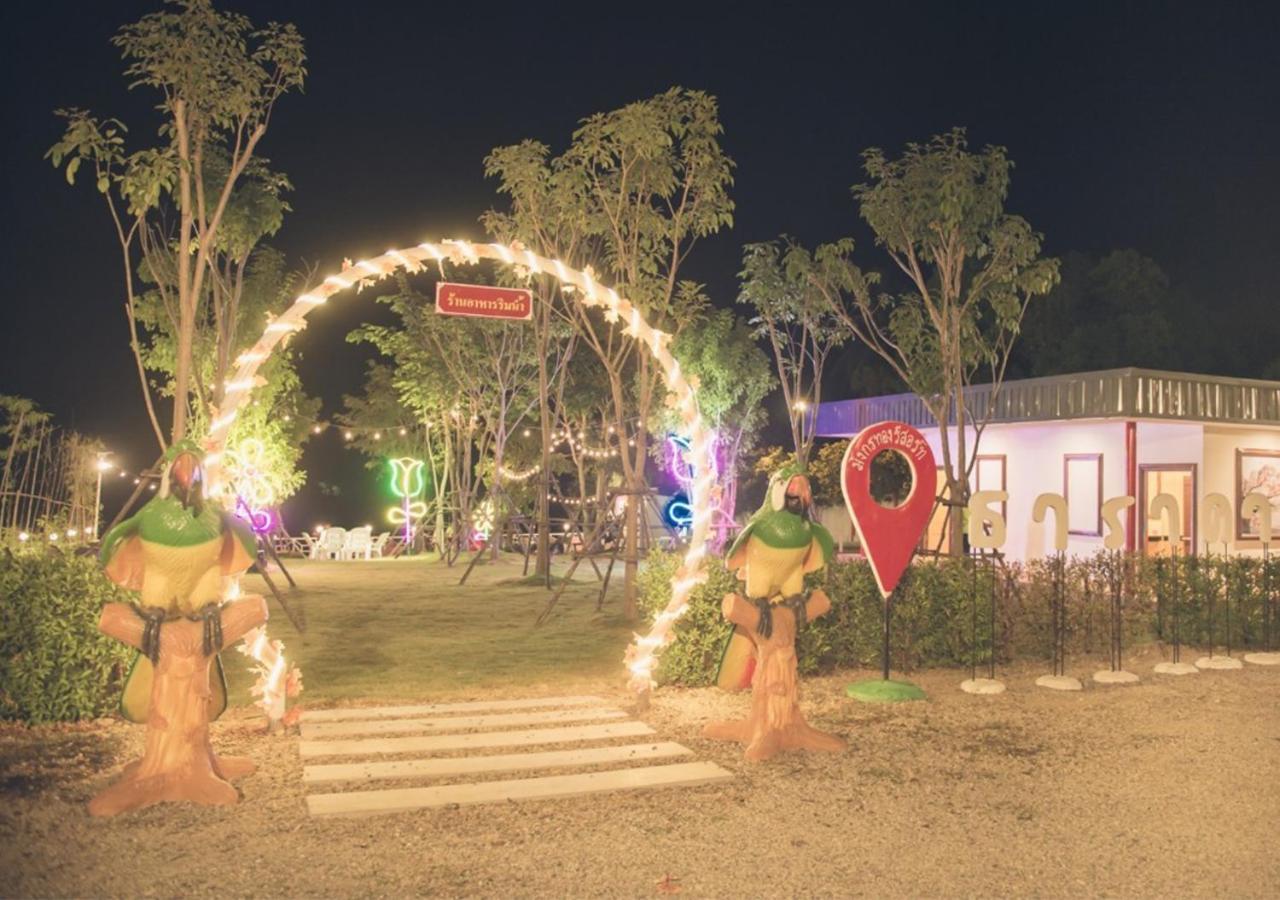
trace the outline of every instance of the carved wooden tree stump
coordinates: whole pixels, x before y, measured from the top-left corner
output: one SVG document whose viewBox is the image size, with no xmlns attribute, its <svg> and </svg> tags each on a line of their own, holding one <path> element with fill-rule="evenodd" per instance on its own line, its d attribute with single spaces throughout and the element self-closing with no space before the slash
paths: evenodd
<svg viewBox="0 0 1280 900">
<path fill-rule="evenodd" d="M 806 723 L 799 709 L 797 667 L 795 652 L 796 616 L 790 608 L 778 604 L 772 608 L 772 631 L 767 638 L 757 630 L 760 614 L 756 606 L 737 594 L 730 593 L 723 598 L 722 611 L 726 619 L 745 630 L 756 646 L 757 663 L 753 677 L 750 715 L 746 719 L 708 724 L 704 730 L 704 736 L 714 739 L 738 741 L 746 745 L 745 757 L 749 762 L 766 760 L 781 750 L 799 749 L 841 752 L 848 746 L 843 739 L 814 729 Z M 812 621 L 830 610 L 830 600 L 822 590 L 814 590 L 805 604 L 806 620 Z"/>
<path fill-rule="evenodd" d="M 90 801 L 89 812 L 96 816 L 109 816 L 167 801 L 187 801 L 208 805 L 226 805 L 238 802 L 238 792 L 228 781 L 254 772 L 255 764 L 247 758 L 218 757 L 209 743 L 210 666 L 214 657 L 203 655 L 203 623 L 183 619 L 165 623 L 160 630 L 160 650 L 151 691 L 144 756 L 126 767 L 120 778 Z M 222 608 L 221 616 L 224 647 L 232 644 L 268 619 L 264 598 L 250 595 Z M 100 631 L 136 648 L 140 648 L 144 624 L 129 605 L 117 603 L 105 606 L 99 624 Z"/>
</svg>

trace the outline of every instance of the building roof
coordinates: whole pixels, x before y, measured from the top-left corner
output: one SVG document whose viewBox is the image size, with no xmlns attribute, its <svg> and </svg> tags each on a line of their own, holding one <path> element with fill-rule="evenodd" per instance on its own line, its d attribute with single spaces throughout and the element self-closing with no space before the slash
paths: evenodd
<svg viewBox="0 0 1280 900">
<path fill-rule="evenodd" d="M 1009 423 L 1102 418 L 1150 419 L 1206 423 L 1280 425 L 1280 382 L 1128 368 L 1055 376 L 1005 381 L 995 398 L 991 422 Z M 901 394 L 821 403 L 816 412 L 816 434 L 821 437 L 848 437 L 875 423 L 894 419 L 918 427 L 936 427 L 936 421 L 916 393 Z M 974 385 L 966 390 L 967 405 L 974 410 L 985 410 L 992 398 L 992 385 Z"/>
</svg>

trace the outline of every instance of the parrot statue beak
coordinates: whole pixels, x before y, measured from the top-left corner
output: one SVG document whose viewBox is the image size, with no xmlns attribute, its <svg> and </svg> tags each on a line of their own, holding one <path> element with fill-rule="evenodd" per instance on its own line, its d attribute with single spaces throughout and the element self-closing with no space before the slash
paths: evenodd
<svg viewBox="0 0 1280 900">
<path fill-rule="evenodd" d="M 812 491 L 807 477 L 803 475 L 795 475 L 788 482 L 785 493 L 785 510 L 797 515 L 806 516 L 811 506 L 812 500 Z"/>
<path fill-rule="evenodd" d="M 180 453 L 174 461 L 170 470 L 170 492 L 179 499 L 185 509 L 191 510 L 194 516 L 199 516 L 203 509 L 203 481 L 202 468 L 197 457 L 191 453 Z"/>
</svg>

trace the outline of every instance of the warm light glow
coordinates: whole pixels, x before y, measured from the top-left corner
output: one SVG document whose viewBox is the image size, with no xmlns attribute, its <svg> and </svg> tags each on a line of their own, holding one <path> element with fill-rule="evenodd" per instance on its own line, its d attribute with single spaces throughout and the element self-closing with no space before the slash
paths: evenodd
<svg viewBox="0 0 1280 900">
<path fill-rule="evenodd" d="M 400 251 L 391 251 L 375 263 L 362 263 L 344 270 L 344 277 L 331 276 L 310 296 L 327 298 L 345 287 L 359 286 L 390 275 L 398 267 L 413 270 L 428 259 L 450 265 L 470 264 L 484 258 L 508 262 L 518 258 L 531 273 L 556 273 L 564 293 L 587 305 L 604 304 L 606 320 L 626 322 L 625 333 L 643 343 L 661 370 L 680 420 L 679 430 L 690 437 L 691 466 L 697 473 L 688 493 L 693 518 L 689 546 L 672 582 L 672 600 L 657 617 L 648 637 L 630 647 L 625 662 L 632 675 L 631 684 L 638 692 L 651 689 L 656 650 L 669 643 L 672 625 L 686 612 L 691 591 L 706 578 L 703 568 L 709 534 L 711 495 L 716 480 L 710 436 L 700 417 L 695 393 L 669 351 L 670 336 L 648 325 L 636 306 L 607 286 L 597 285 L 590 274 L 572 270 L 560 260 L 546 259 L 525 248 L 454 240 L 437 245 L 428 242 Z M 285 673 L 282 655 L 261 659 L 262 704 L 273 718 L 283 714 L 284 700 L 280 685 Z M 300 300 L 279 319 L 272 321 L 258 347 L 268 349 L 276 344 L 275 334 L 299 330 L 316 303 Z M 228 398 L 217 412 L 206 450 L 220 450 L 227 428 L 234 420 L 237 398 Z M 236 375 L 252 378 L 260 361 L 257 349 L 240 360 L 246 370 Z M 217 482 L 216 471 L 209 472 L 210 482 Z"/>
<path fill-rule="evenodd" d="M 78 535 L 78 531 L 75 529 L 68 529 L 66 533 L 67 537 L 73 538 Z"/>
<path fill-rule="evenodd" d="M 808 410 L 809 404 L 807 400 L 799 399 L 792 404 L 792 410 L 799 412 L 804 412 Z"/>
<path fill-rule="evenodd" d="M 19 533 L 18 538 L 20 542 L 26 542 L 30 540 L 30 534 L 24 531 Z"/>
<path fill-rule="evenodd" d="M 104 459 L 99 459 L 96 464 L 97 471 L 104 472 L 109 470 L 113 467 L 110 462 Z"/>
</svg>

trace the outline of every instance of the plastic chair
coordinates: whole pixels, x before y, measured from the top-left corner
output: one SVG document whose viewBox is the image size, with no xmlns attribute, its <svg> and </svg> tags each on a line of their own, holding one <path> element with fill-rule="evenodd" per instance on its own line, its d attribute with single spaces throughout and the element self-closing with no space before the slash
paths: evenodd
<svg viewBox="0 0 1280 900">
<path fill-rule="evenodd" d="M 347 531 L 340 527 L 332 527 L 322 531 L 313 548 L 312 559 L 342 559 L 347 536 Z"/>
<path fill-rule="evenodd" d="M 370 550 L 370 555 L 381 558 L 383 555 L 383 551 L 390 537 L 390 532 L 384 531 L 373 538 Z"/>
<path fill-rule="evenodd" d="M 372 529 L 369 525 L 352 529 L 347 532 L 345 541 L 340 558 L 349 560 L 361 557 L 369 560 L 372 549 Z"/>
</svg>

